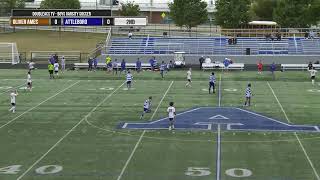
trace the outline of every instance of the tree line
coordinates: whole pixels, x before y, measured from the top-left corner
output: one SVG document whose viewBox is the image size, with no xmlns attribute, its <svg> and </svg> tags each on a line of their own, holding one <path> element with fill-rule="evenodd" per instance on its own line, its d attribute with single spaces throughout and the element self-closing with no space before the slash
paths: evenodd
<svg viewBox="0 0 320 180">
<path fill-rule="evenodd" d="M 310 26 L 317 25 L 320 19 L 320 0 L 216 0 L 215 3 L 216 11 L 212 14 L 215 24 L 216 24 L 224 28 L 238 28 L 245 27 L 251 20 L 259 20 L 276 21 L 281 27 L 302 28 L 312 27 Z M 206 2 L 202 0 L 174 0 L 173 2 L 168 4 L 170 10 L 169 15 L 176 25 L 181 27 L 185 27 L 190 30 L 192 28 L 209 21 L 207 7 L 208 6 Z M 79 0 L 45 0 L 41 2 L 40 8 L 47 9 L 80 9 L 81 5 Z M 139 5 L 129 1 L 128 3 L 121 3 L 120 7 L 119 14 L 123 16 L 136 16 L 140 15 L 140 10 Z M 2 13 L 10 13 L 11 9 L 16 8 L 24 8 L 26 2 L 31 0 L 1 0 L 2 2 L 1 6 L 3 6 Z"/>
</svg>

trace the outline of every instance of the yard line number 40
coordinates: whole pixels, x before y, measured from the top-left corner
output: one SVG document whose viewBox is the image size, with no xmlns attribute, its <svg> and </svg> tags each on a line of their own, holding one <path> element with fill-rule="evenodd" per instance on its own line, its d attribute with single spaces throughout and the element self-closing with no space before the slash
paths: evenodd
<svg viewBox="0 0 320 180">
<path fill-rule="evenodd" d="M 190 176 L 199 177 L 203 176 L 207 176 L 211 174 L 210 168 L 204 167 L 188 167 L 188 168 L 185 173 L 185 175 Z M 229 169 L 225 171 L 226 175 L 233 177 L 240 177 L 238 178 L 244 177 L 248 177 L 252 175 L 252 173 L 251 171 L 247 169 L 237 168 L 232 168 L 234 169 Z"/>
<path fill-rule="evenodd" d="M 59 172 L 63 170 L 63 167 L 58 165 L 46 165 L 44 166 L 39 167 L 34 171 L 38 174 L 44 175 L 49 174 L 54 174 Z M 0 168 L 0 174 L 5 174 L 9 175 L 12 174 L 16 174 L 20 172 L 21 170 L 22 165 L 13 165 L 9 166 Z"/>
</svg>

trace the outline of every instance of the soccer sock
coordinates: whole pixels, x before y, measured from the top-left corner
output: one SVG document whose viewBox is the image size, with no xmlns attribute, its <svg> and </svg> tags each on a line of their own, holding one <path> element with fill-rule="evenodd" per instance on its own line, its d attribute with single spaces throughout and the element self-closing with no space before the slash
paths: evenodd
<svg viewBox="0 0 320 180">
<path fill-rule="evenodd" d="M 12 107 L 12 112 L 15 113 L 15 106 Z"/>
<path fill-rule="evenodd" d="M 313 79 L 312 82 L 313 86 L 315 82 Z"/>
</svg>

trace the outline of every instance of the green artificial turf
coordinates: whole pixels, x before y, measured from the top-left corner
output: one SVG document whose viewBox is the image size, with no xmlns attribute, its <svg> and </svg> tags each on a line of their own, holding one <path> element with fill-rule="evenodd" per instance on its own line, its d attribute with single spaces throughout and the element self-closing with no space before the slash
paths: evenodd
<svg viewBox="0 0 320 180">
<path fill-rule="evenodd" d="M 134 73 L 133 90 L 124 90 L 124 75 L 112 75 L 102 71 L 93 72 L 81 71 L 67 71 L 55 80 L 49 80 L 47 70 L 36 70 L 32 72 L 34 90 L 30 92 L 18 88 L 25 86 L 26 70 L 0 70 L 0 180 L 24 179 L 29 180 L 184 180 L 209 180 L 216 179 L 217 159 L 217 131 L 179 131 L 155 130 L 151 131 L 129 130 L 118 130 L 117 125 L 121 122 L 141 122 L 139 118 L 146 98 L 153 95 L 153 111 L 145 116 L 144 121 L 156 120 L 165 116 L 169 102 L 174 101 L 178 112 L 201 106 L 215 107 L 219 105 L 226 107 L 242 107 L 247 82 L 252 84 L 253 97 L 252 106 L 247 109 L 287 123 L 319 125 L 320 109 L 320 88 L 318 84 L 312 86 L 307 72 L 277 72 L 275 82 L 267 71 L 260 75 L 255 72 L 239 72 L 217 73 L 217 94 L 209 95 L 207 91 L 210 72 L 193 71 L 193 79 L 192 88 L 186 88 L 186 71 L 170 71 L 162 81 L 159 73 L 146 71 L 139 74 Z M 253 132 L 221 131 L 221 180 L 319 180 L 320 166 L 320 138 L 319 133 Z M 10 107 L 9 94 L 10 87 L 17 87 L 19 94 L 17 98 L 17 111 L 14 115 L 8 111 Z M 245 177 L 240 169 L 246 169 L 251 172 L 251 176 Z M 234 168 L 234 176 L 229 175 Z"/>
</svg>

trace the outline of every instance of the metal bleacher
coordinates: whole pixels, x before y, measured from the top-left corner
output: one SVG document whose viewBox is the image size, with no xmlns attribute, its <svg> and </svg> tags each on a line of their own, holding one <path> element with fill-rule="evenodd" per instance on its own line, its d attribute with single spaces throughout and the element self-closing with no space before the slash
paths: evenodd
<svg viewBox="0 0 320 180">
<path fill-rule="evenodd" d="M 175 52 L 184 52 L 191 55 L 249 55 L 247 54 L 256 55 L 306 55 L 320 54 L 320 39 L 308 39 L 291 37 L 287 38 L 283 38 L 279 41 L 266 40 L 265 38 L 259 38 L 239 37 L 236 44 L 228 44 L 228 39 L 227 37 L 187 38 L 170 38 L 148 37 L 143 38 L 135 38 L 131 39 L 125 38 L 113 38 L 108 49 L 109 54 L 119 55 L 124 54 L 172 54 Z"/>
</svg>

